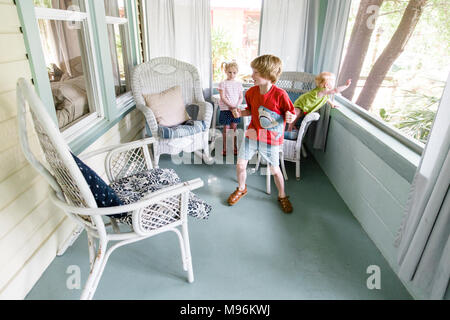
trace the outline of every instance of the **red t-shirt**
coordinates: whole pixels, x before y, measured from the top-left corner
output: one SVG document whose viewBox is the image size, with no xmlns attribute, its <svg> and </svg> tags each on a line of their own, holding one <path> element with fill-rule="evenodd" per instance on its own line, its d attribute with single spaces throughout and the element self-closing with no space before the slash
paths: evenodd
<svg viewBox="0 0 450 320">
<path fill-rule="evenodd" d="M 246 92 L 245 97 L 247 105 L 246 110 L 250 110 L 252 119 L 246 132 L 246 136 L 250 139 L 260 141 L 272 145 L 279 145 L 283 144 L 285 124 L 285 114 L 288 110 L 295 115 L 294 107 L 286 91 L 273 85 L 267 94 L 261 95 L 258 86 L 253 86 Z"/>
</svg>

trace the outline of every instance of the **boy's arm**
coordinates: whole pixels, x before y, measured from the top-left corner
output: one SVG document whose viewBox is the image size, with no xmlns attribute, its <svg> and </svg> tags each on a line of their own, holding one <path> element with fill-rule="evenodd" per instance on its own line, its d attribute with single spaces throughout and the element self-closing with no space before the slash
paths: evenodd
<svg viewBox="0 0 450 320">
<path fill-rule="evenodd" d="M 330 95 L 339 93 L 347 89 L 351 84 L 351 79 L 348 79 L 345 85 L 341 86 L 339 86 L 335 88 L 328 90 L 323 90 L 318 93 L 318 97 L 322 97 L 326 95 Z"/>
<path fill-rule="evenodd" d="M 247 109 L 243 110 L 242 110 L 238 108 L 234 108 L 232 111 L 233 116 L 236 118 L 247 116 L 249 116 L 251 115 L 251 111 Z"/>
<path fill-rule="evenodd" d="M 247 106 L 246 109 L 242 110 L 238 108 L 236 108 L 232 109 L 232 113 L 235 118 L 237 118 L 245 116 L 250 116 L 251 114 L 251 106 L 249 102 L 249 100 L 246 95 Z M 240 105 L 241 104 L 243 100 L 243 95 L 241 91 L 241 96 L 240 96 L 238 105 Z"/>
<path fill-rule="evenodd" d="M 335 92 L 333 93 L 339 93 L 347 89 L 351 84 L 351 79 L 348 79 L 345 85 L 336 87 L 334 90 Z"/>
<path fill-rule="evenodd" d="M 287 93 L 285 92 L 284 96 L 283 94 L 282 104 L 283 102 L 282 109 L 283 110 L 285 111 L 284 116 L 287 123 L 292 123 L 295 119 L 296 117 L 295 112 L 295 108 L 290 99 Z M 298 98 L 296 101 L 297 102 Z"/>
<path fill-rule="evenodd" d="M 337 108 L 337 107 L 334 103 L 334 101 L 330 100 L 327 101 L 327 102 L 330 106 L 332 108 Z"/>
</svg>

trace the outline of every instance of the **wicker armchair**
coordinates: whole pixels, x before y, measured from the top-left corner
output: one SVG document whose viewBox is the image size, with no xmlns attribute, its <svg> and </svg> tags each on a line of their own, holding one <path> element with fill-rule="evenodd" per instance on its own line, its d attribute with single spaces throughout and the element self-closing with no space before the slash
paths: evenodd
<svg viewBox="0 0 450 320">
<path fill-rule="evenodd" d="M 98 202 L 79 166 L 75 160 L 55 123 L 51 119 L 44 106 L 29 82 L 22 78 L 17 82 L 17 93 L 19 132 L 22 148 L 27 159 L 37 171 L 46 179 L 50 186 L 50 198 L 58 207 L 62 208 L 69 217 L 74 219 L 87 233 L 89 250 L 90 273 L 80 299 L 92 299 L 108 259 L 112 252 L 119 247 L 141 240 L 166 231 L 173 231 L 178 237 L 181 250 L 182 264 L 190 282 L 194 281 L 188 233 L 187 214 L 191 215 L 191 190 L 201 187 L 204 183 L 199 178 L 182 183 L 178 180 L 174 184 L 152 185 L 156 190 L 148 188 L 149 193 L 142 193 L 139 200 L 125 202 L 121 205 L 109 207 L 98 207 Z M 138 141 L 104 148 L 84 155 L 83 160 L 105 154 L 105 166 L 106 174 L 111 183 L 117 185 L 139 175 L 144 175 L 145 181 L 150 181 L 146 175 L 159 171 L 167 177 L 174 177 L 169 169 L 153 169 L 148 146 L 155 142 L 155 138 L 149 138 Z M 28 141 L 26 110 L 26 102 L 28 102 L 34 126 L 46 162 L 45 166 L 31 151 Z M 109 248 L 109 242 L 116 242 Z M 126 228 L 125 232 L 120 228 Z"/>
<path fill-rule="evenodd" d="M 306 158 L 307 154 L 303 144 L 303 139 L 306 134 L 307 130 L 312 122 L 319 120 L 320 116 L 318 112 L 313 112 L 306 115 L 302 122 L 298 131 L 298 137 L 294 140 L 284 139 L 283 148 L 283 154 L 284 158 L 283 161 L 288 161 L 296 163 L 296 179 L 300 181 L 300 166 L 301 154 Z M 293 103 L 302 94 L 307 92 L 315 88 L 315 76 L 312 74 L 301 72 L 283 72 L 280 77 L 276 85 L 281 88 L 287 91 L 287 92 Z"/>
<path fill-rule="evenodd" d="M 182 151 L 189 152 L 204 150 L 203 154 L 205 161 L 210 161 L 208 141 L 213 111 L 213 106 L 204 100 L 199 75 L 197 70 L 193 65 L 168 57 L 158 57 L 135 67 L 132 73 L 131 84 L 133 95 L 138 109 L 143 112 L 146 120 L 147 134 L 155 138 L 156 142 L 153 146 L 155 164 L 157 167 L 160 154 L 177 154 Z M 206 128 L 201 132 L 195 133 L 191 135 L 177 138 L 167 139 L 160 136 L 159 131 L 159 126 L 151 109 L 146 106 L 143 94 L 159 93 L 176 85 L 180 85 L 182 89 L 183 100 L 186 106 L 195 105 L 199 107 L 197 120 L 203 120 Z"/>
</svg>

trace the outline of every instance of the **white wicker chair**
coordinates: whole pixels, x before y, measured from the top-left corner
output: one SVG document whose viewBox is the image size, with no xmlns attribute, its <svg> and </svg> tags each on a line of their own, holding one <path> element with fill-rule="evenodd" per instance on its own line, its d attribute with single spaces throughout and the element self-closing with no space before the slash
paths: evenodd
<svg viewBox="0 0 450 320">
<path fill-rule="evenodd" d="M 157 166 L 161 154 L 177 154 L 182 152 L 204 151 L 203 157 L 207 163 L 211 161 L 208 142 L 213 110 L 211 103 L 205 101 L 203 94 L 198 71 L 195 66 L 169 57 L 158 57 L 135 67 L 132 73 L 131 84 L 134 98 L 138 109 L 143 112 L 148 126 L 156 142 L 153 146 L 155 165 Z M 183 100 L 186 106 L 192 105 L 198 105 L 199 109 L 197 120 L 203 120 L 206 125 L 206 129 L 202 132 L 197 133 L 187 137 L 176 138 L 172 139 L 165 139 L 159 136 L 158 131 L 158 124 L 152 111 L 146 106 L 143 94 L 159 93 L 176 85 L 180 85 L 182 89 Z"/>
<path fill-rule="evenodd" d="M 303 139 L 311 123 L 315 121 L 319 120 L 320 116 L 318 112 L 314 112 L 306 115 L 302 122 L 298 132 L 297 140 L 284 139 L 283 147 L 284 161 L 296 162 L 296 179 L 300 181 L 300 166 L 301 154 L 306 158 L 307 154 L 303 144 Z M 315 88 L 315 76 L 312 74 L 301 72 L 283 72 L 280 77 L 277 83 L 277 86 L 287 91 L 291 95 L 298 95 L 309 91 Z"/>
<path fill-rule="evenodd" d="M 50 199 L 87 231 L 90 265 L 90 273 L 80 299 L 92 299 L 108 259 L 112 252 L 119 247 L 147 238 L 166 231 L 173 231 L 178 237 L 181 253 L 183 269 L 188 272 L 188 282 L 194 281 L 191 257 L 187 222 L 188 198 L 191 190 L 201 187 L 204 183 L 199 178 L 167 187 L 147 195 L 137 202 L 120 206 L 99 208 L 89 187 L 56 125 L 51 119 L 44 106 L 29 82 L 22 78 L 17 82 L 17 93 L 19 132 L 21 144 L 26 157 L 36 170 L 45 177 L 50 186 Z M 138 141 L 104 148 L 85 155 L 83 160 L 102 154 L 106 154 L 105 166 L 108 179 L 113 182 L 123 177 L 128 177 L 134 173 L 153 168 L 147 146 L 155 142 L 154 137 Z M 47 163 L 45 165 L 31 152 L 28 142 L 26 111 L 26 101 L 29 105 L 35 130 Z M 121 232 L 118 221 L 106 216 L 127 212 L 132 215 L 132 226 L 127 225 L 128 232 Z M 147 225 L 150 218 L 153 226 Z M 116 242 L 109 248 L 109 242 Z M 96 240 L 98 240 L 98 248 L 96 249 Z"/>
</svg>

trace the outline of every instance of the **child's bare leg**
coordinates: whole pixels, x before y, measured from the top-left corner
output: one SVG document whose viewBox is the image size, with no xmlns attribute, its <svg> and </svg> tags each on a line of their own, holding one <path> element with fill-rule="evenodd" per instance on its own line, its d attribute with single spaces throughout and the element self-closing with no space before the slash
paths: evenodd
<svg viewBox="0 0 450 320">
<path fill-rule="evenodd" d="M 288 127 L 287 131 L 292 131 L 296 123 L 299 119 L 301 116 L 303 112 L 299 108 L 295 108 L 295 113 L 296 117 L 294 121 L 288 125 Z"/>
<path fill-rule="evenodd" d="M 223 149 L 222 154 L 226 154 L 226 149 L 227 137 L 227 133 L 230 127 L 230 125 L 224 125 L 223 130 Z"/>
<path fill-rule="evenodd" d="M 234 139 L 233 141 L 234 145 L 234 153 L 237 154 L 237 137 L 236 135 L 237 123 L 232 123 L 231 125 L 231 129 L 233 129 L 233 133 Z"/>
<path fill-rule="evenodd" d="M 231 206 L 237 203 L 241 198 L 247 194 L 246 183 L 245 185 L 246 179 L 246 169 L 248 161 L 243 159 L 238 159 L 236 170 L 237 171 L 238 187 L 229 197 L 227 201 L 230 206 Z"/>
<path fill-rule="evenodd" d="M 278 202 L 280 203 L 282 211 L 285 213 L 290 213 L 294 210 L 293 209 L 292 205 L 285 193 L 284 184 L 284 178 L 279 166 L 270 166 L 271 170 L 274 177 L 275 183 L 278 189 Z"/>
<path fill-rule="evenodd" d="M 270 166 L 270 169 L 274 177 L 274 180 L 278 190 L 278 196 L 282 198 L 286 197 L 284 185 L 284 178 L 279 166 Z"/>
<path fill-rule="evenodd" d="M 248 160 L 240 159 L 238 159 L 237 162 L 237 177 L 239 190 L 244 190 L 246 186 L 246 182 L 247 174 L 246 170 L 248 162 Z"/>
</svg>

